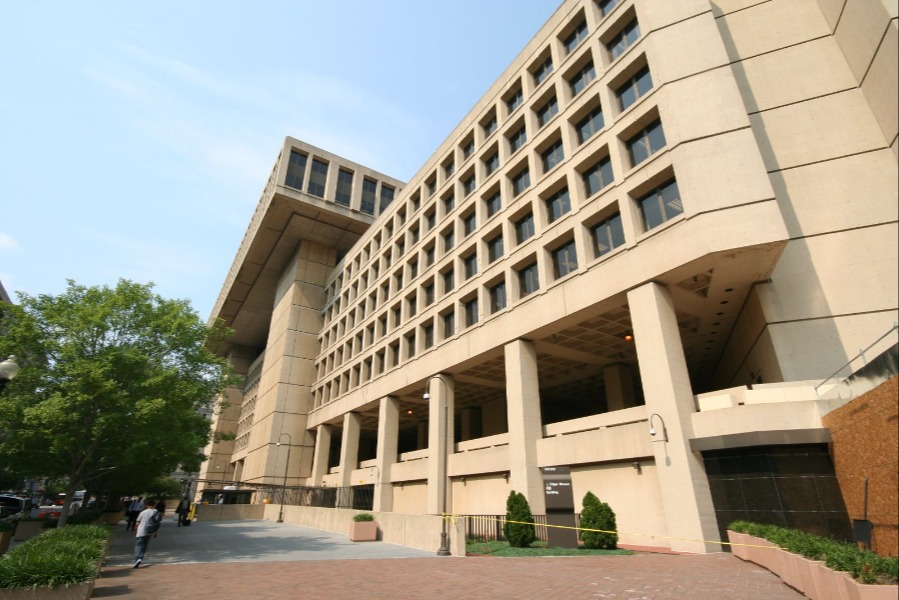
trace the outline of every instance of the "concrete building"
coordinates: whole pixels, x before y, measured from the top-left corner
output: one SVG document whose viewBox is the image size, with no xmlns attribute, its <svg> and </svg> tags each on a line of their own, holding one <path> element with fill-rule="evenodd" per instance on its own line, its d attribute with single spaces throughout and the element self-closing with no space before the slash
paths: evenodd
<svg viewBox="0 0 899 600">
<path fill-rule="evenodd" d="M 842 535 L 847 522 L 827 447 L 831 437 L 821 418 L 846 401 L 826 392 L 862 347 L 874 354 L 894 343 L 897 305 L 897 6 L 880 0 L 566 0 L 408 184 L 287 137 L 213 312 L 236 330 L 225 352 L 247 382 L 228 393 L 214 426 L 237 439 L 210 445 L 204 478 L 240 482 L 373 489 L 375 511 L 428 514 L 501 514 L 510 489 L 525 493 L 535 514 L 545 512 L 542 467 L 569 466 L 575 502 L 590 490 L 616 510 L 622 542 L 698 551 L 716 551 L 721 527 L 734 518 L 753 518 Z"/>
</svg>

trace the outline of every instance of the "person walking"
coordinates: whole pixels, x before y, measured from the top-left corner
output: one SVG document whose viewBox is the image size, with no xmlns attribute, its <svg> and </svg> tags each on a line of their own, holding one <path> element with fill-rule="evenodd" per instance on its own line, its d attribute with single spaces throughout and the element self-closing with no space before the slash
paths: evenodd
<svg viewBox="0 0 899 600">
<path fill-rule="evenodd" d="M 190 507 L 190 503 L 187 497 L 185 495 L 180 501 L 178 505 L 175 510 L 177 518 L 177 526 L 181 527 L 184 522 L 187 521 L 189 513 Z"/>
<path fill-rule="evenodd" d="M 135 530 L 135 524 L 138 516 L 144 508 L 144 503 L 142 497 L 135 497 L 128 506 L 126 512 L 127 514 L 126 531 L 131 531 Z"/>
<path fill-rule="evenodd" d="M 143 561 L 150 537 L 156 535 L 161 518 L 151 499 L 147 499 L 145 503 L 145 508 L 137 517 L 136 522 L 137 528 L 135 542 L 135 556 L 134 569 L 139 568 Z"/>
</svg>

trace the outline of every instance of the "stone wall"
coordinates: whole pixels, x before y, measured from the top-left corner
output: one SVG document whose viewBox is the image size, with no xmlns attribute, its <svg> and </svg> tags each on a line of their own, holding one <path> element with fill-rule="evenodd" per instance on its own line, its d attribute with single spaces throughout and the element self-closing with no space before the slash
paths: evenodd
<svg viewBox="0 0 899 600">
<path fill-rule="evenodd" d="M 862 519 L 864 515 L 864 479 L 868 478 L 867 519 L 873 523 L 872 549 L 879 554 L 893 556 L 899 554 L 899 510 L 897 504 L 899 485 L 899 422 L 899 378 L 895 377 L 867 393 L 826 415 L 822 421 L 831 431 L 833 439 L 832 449 L 837 478 L 851 519 Z"/>
</svg>

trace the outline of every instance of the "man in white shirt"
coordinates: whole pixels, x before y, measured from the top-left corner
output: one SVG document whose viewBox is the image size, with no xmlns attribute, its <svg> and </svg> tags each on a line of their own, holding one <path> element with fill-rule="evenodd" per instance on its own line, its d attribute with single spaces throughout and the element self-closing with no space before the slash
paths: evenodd
<svg viewBox="0 0 899 600">
<path fill-rule="evenodd" d="M 156 532 L 150 530 L 150 525 L 157 513 L 152 500 L 147 499 L 145 503 L 145 508 L 138 516 L 136 522 L 137 527 L 136 531 L 135 552 L 135 558 L 134 569 L 141 566 L 150 537 Z"/>
</svg>

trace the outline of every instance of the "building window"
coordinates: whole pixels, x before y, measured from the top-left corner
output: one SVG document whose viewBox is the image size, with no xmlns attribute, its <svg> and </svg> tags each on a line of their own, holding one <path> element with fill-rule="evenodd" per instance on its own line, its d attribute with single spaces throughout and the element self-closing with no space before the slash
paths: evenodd
<svg viewBox="0 0 899 600">
<path fill-rule="evenodd" d="M 424 298 L 424 302 L 425 306 L 429 306 L 433 303 L 435 299 L 434 288 L 434 284 L 432 283 L 423 287 Z"/>
<path fill-rule="evenodd" d="M 415 295 L 412 295 L 407 298 L 408 308 L 408 313 L 409 317 L 413 317 L 417 312 L 417 299 Z"/>
<path fill-rule="evenodd" d="M 476 297 L 464 303 L 464 309 L 466 328 L 475 325 L 478 321 L 478 299 Z"/>
<path fill-rule="evenodd" d="M 463 224 L 464 236 L 468 236 L 476 230 L 476 214 L 473 210 L 471 213 L 463 218 Z"/>
<path fill-rule="evenodd" d="M 535 226 L 533 213 L 529 213 L 515 223 L 516 240 L 518 244 L 521 244 L 528 239 L 534 236 L 535 232 Z"/>
<path fill-rule="evenodd" d="M 484 159 L 485 172 L 488 177 L 490 175 L 498 169 L 500 165 L 500 161 L 498 152 L 495 152 L 488 157 Z"/>
<path fill-rule="evenodd" d="M 444 338 L 448 338 L 454 335 L 455 331 L 455 316 L 454 312 L 449 312 L 444 314 L 442 318 L 443 322 L 443 328 Z"/>
<path fill-rule="evenodd" d="M 476 182 L 475 175 L 472 173 L 469 177 L 464 180 L 462 184 L 464 196 L 468 196 L 474 191 L 476 186 Z"/>
<path fill-rule="evenodd" d="M 455 286 L 454 275 L 454 271 L 451 269 L 443 273 L 443 290 L 444 294 L 451 292 Z"/>
<path fill-rule="evenodd" d="M 523 102 L 523 91 L 519 88 L 506 100 L 506 104 L 509 112 L 510 113 L 514 112 Z"/>
<path fill-rule="evenodd" d="M 599 0 L 598 5 L 602 16 L 604 17 L 608 15 L 618 4 L 620 0 Z"/>
<path fill-rule="evenodd" d="M 540 154 L 544 173 L 549 171 L 561 162 L 564 158 L 564 148 L 561 140 L 558 140 Z"/>
<path fill-rule="evenodd" d="M 515 132 L 509 137 L 510 151 L 513 153 L 519 149 L 526 143 L 527 139 L 526 130 L 524 126 L 523 126 Z"/>
<path fill-rule="evenodd" d="M 436 175 L 432 175 L 432 176 L 425 184 L 427 188 L 428 196 L 432 196 L 436 191 Z"/>
<path fill-rule="evenodd" d="M 519 285 L 522 298 L 538 290 L 539 288 L 539 283 L 537 263 L 533 263 L 518 271 Z"/>
<path fill-rule="evenodd" d="M 582 144 L 604 127 L 604 118 L 601 106 L 597 105 L 584 118 L 577 122 L 575 126 L 579 143 Z"/>
<path fill-rule="evenodd" d="M 414 332 L 406 336 L 406 340 L 407 358 L 411 358 L 415 356 L 416 352 L 416 337 Z"/>
<path fill-rule="evenodd" d="M 400 326 L 402 322 L 401 311 L 401 307 L 398 305 L 392 309 L 393 323 L 393 327 L 396 328 Z"/>
<path fill-rule="evenodd" d="M 410 281 L 418 276 L 418 262 L 415 260 L 409 262 L 409 275 Z"/>
<path fill-rule="evenodd" d="M 338 172 L 338 178 L 335 199 L 336 203 L 345 206 L 349 206 L 351 201 L 352 189 L 353 174 L 345 170 L 341 169 Z"/>
<path fill-rule="evenodd" d="M 320 197 L 324 197 L 325 185 L 327 177 L 328 164 L 318 159 L 313 158 L 309 182 L 307 188 L 307 193 Z"/>
<path fill-rule="evenodd" d="M 627 140 L 626 145 L 632 167 L 639 164 L 666 145 L 664 133 L 660 120 L 656 120 L 634 136 Z"/>
<path fill-rule="evenodd" d="M 555 275 L 556 279 L 563 277 L 568 274 L 577 270 L 577 261 L 575 245 L 574 241 L 572 240 L 552 252 L 552 257 Z"/>
<path fill-rule="evenodd" d="M 503 235 L 499 235 L 488 241 L 487 244 L 488 261 L 491 263 L 503 256 L 504 252 Z"/>
<path fill-rule="evenodd" d="M 546 199 L 548 219 L 550 223 L 554 222 L 570 211 L 570 199 L 567 187 L 561 190 L 550 197 Z"/>
<path fill-rule="evenodd" d="M 360 209 L 364 213 L 372 215 L 374 214 L 376 191 L 376 181 L 364 177 L 363 182 Z"/>
<path fill-rule="evenodd" d="M 487 212 L 487 217 L 490 218 L 491 217 L 501 210 L 502 206 L 501 196 L 500 192 L 497 192 L 485 200 L 485 204 Z"/>
<path fill-rule="evenodd" d="M 285 185 L 295 189 L 302 190 L 307 160 L 307 155 L 291 150 L 286 174 Z"/>
<path fill-rule="evenodd" d="M 586 21 L 581 21 L 569 35 L 562 41 L 567 53 L 571 53 L 586 37 L 588 32 Z"/>
<path fill-rule="evenodd" d="M 391 203 L 394 199 L 395 194 L 395 190 L 393 188 L 386 186 L 382 184 L 381 188 L 380 199 L 380 211 L 383 212 Z"/>
<path fill-rule="evenodd" d="M 649 230 L 683 213 L 683 207 L 678 188 L 675 180 L 671 180 L 646 195 L 638 199 L 638 203 L 641 209 L 646 230 Z"/>
<path fill-rule="evenodd" d="M 582 176 L 587 196 L 591 196 L 613 182 L 614 178 L 610 158 L 606 156 L 588 170 L 584 172 Z"/>
<path fill-rule="evenodd" d="M 474 140 L 471 139 L 464 143 L 462 148 L 463 158 L 466 160 L 472 156 L 474 152 L 475 148 Z M 494 128 L 495 126 L 495 118 L 494 120 Z"/>
<path fill-rule="evenodd" d="M 485 137 L 488 137 L 494 133 L 497 129 L 498 125 L 496 116 L 492 115 L 488 120 L 483 123 L 482 125 Z"/>
<path fill-rule="evenodd" d="M 644 66 L 632 77 L 616 90 L 616 96 L 618 100 L 620 108 L 623 111 L 635 103 L 640 98 L 652 89 L 653 84 L 650 72 L 648 66 Z"/>
<path fill-rule="evenodd" d="M 418 225 L 414 225 L 409 228 L 409 237 L 410 245 L 413 245 L 419 241 L 420 237 L 420 231 Z"/>
<path fill-rule="evenodd" d="M 469 279 L 475 275 L 478 271 L 477 258 L 477 253 L 473 253 L 465 258 L 463 258 L 463 262 L 465 278 Z"/>
<path fill-rule="evenodd" d="M 489 288 L 490 306 L 490 310 L 491 314 L 498 312 L 506 307 L 506 289 L 505 282 L 501 282 Z"/>
<path fill-rule="evenodd" d="M 540 85 L 544 80 L 546 80 L 553 70 L 553 65 L 551 56 L 549 56 L 533 71 L 533 77 L 535 85 L 536 86 Z"/>
<path fill-rule="evenodd" d="M 511 178 L 513 196 L 517 196 L 530 186 L 529 169 L 525 168 Z"/>
<path fill-rule="evenodd" d="M 625 242 L 624 235 L 623 226 L 620 213 L 615 214 L 597 224 L 590 229 L 592 239 L 594 247 L 594 256 L 598 258 L 610 252 L 615 248 L 622 246 Z"/>
<path fill-rule="evenodd" d="M 425 266 L 428 267 L 432 266 L 434 264 L 435 256 L 435 249 L 434 244 L 425 249 Z"/>
<path fill-rule="evenodd" d="M 436 221 L 436 210 L 432 210 L 427 214 L 425 216 L 425 222 L 427 231 L 431 231 L 435 227 Z"/>
<path fill-rule="evenodd" d="M 455 168 L 454 161 L 451 160 L 444 164 L 444 174 L 447 179 L 451 177 L 455 173 Z"/>
<path fill-rule="evenodd" d="M 454 195 L 451 194 L 443 199 L 444 211 L 445 214 L 449 214 L 454 209 L 455 205 Z"/>
<path fill-rule="evenodd" d="M 636 19 L 630 22 L 605 45 L 612 60 L 616 59 L 628 48 L 636 42 L 640 35 L 639 25 Z"/>
<path fill-rule="evenodd" d="M 427 324 L 422 327 L 423 340 L 424 348 L 426 349 L 431 348 L 434 344 L 434 328 L 433 324 Z"/>
<path fill-rule="evenodd" d="M 443 233 L 443 247 L 444 253 L 448 253 L 454 246 L 454 231 L 452 228 Z"/>
<path fill-rule="evenodd" d="M 569 84 L 571 89 L 572 95 L 576 96 L 578 94 L 591 82 L 594 80 L 596 75 L 593 61 L 590 61 L 585 65 L 569 79 Z"/>
<path fill-rule="evenodd" d="M 559 108 L 557 98 L 554 96 L 537 110 L 537 118 L 539 126 L 544 126 L 552 117 L 558 113 Z"/>
</svg>

